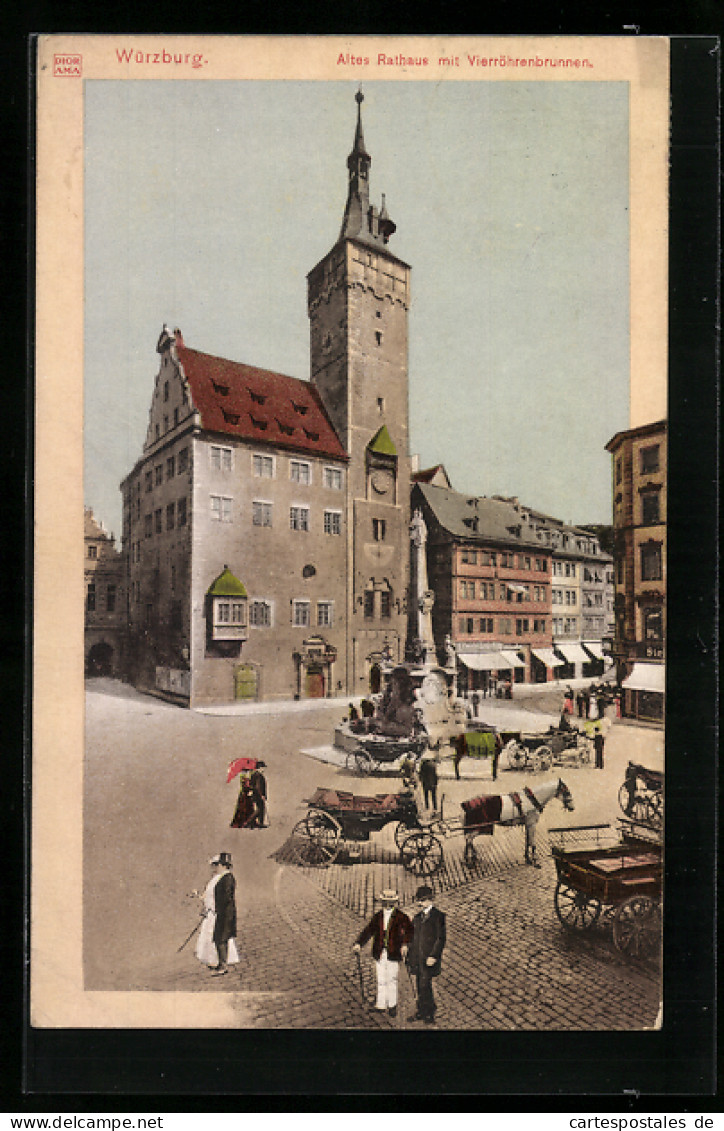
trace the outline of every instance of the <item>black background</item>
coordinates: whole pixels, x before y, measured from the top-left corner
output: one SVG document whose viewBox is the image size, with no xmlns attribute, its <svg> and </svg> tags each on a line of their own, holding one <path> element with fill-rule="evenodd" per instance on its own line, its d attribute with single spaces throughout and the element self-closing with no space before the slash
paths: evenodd
<svg viewBox="0 0 724 1131">
<path fill-rule="evenodd" d="M 0 1076 L 5 1112 L 228 1111 L 253 1109 L 259 1095 L 267 1112 L 288 1111 L 298 1095 L 315 1111 L 386 1110 L 392 1105 L 401 1112 L 465 1109 L 465 1100 L 494 1110 L 611 1112 L 717 1111 L 714 1032 L 717 675 L 715 666 L 718 551 L 718 122 L 718 5 L 659 5 L 654 21 L 638 8 L 612 4 L 587 13 L 559 4 L 528 12 L 506 2 L 483 14 L 439 8 L 364 4 L 341 6 L 208 7 L 195 20 L 177 5 L 155 4 L 152 12 L 90 10 L 89 4 L 34 4 L 4 19 L 2 69 L 4 120 L 1 172 L 3 219 L 3 279 L 7 291 L 2 385 L 3 617 L 0 621 L 0 671 L 4 705 L 3 792 L 4 930 L 0 932 L 1 994 L 8 1019 L 0 1029 Z M 358 1032 L 30 1030 L 25 993 L 30 744 L 30 639 L 32 608 L 32 181 L 32 34 L 70 31 L 108 33 L 319 34 L 524 34 L 671 35 L 671 132 L 667 712 L 666 748 L 667 822 L 665 937 L 666 1028 L 656 1033 L 376 1033 Z"/>
</svg>

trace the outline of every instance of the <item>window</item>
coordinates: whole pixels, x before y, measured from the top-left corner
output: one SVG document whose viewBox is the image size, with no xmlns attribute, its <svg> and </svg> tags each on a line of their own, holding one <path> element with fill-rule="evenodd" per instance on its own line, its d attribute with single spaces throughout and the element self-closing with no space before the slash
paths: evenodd
<svg viewBox="0 0 724 1131">
<path fill-rule="evenodd" d="M 90 544 L 88 547 L 88 558 L 92 560 L 96 560 L 98 555 L 97 554 L 97 546 L 94 544 Z"/>
<path fill-rule="evenodd" d="M 156 533 L 162 533 L 162 511 L 159 507 L 154 513 L 154 528 Z"/>
<path fill-rule="evenodd" d="M 474 599 L 475 595 L 475 581 L 460 580 L 460 597 L 463 599 Z"/>
<path fill-rule="evenodd" d="M 655 491 L 646 492 L 641 494 L 642 514 L 642 522 L 644 525 L 657 524 L 660 522 L 660 499 L 659 492 Z"/>
<path fill-rule="evenodd" d="M 527 618 L 516 618 L 516 634 L 519 636 L 523 634 L 527 634 L 529 630 L 529 622 Z"/>
<path fill-rule="evenodd" d="M 187 502 L 186 498 L 180 498 L 177 503 L 177 525 L 180 527 L 185 525 L 187 520 Z"/>
<path fill-rule="evenodd" d="M 481 564 L 487 565 L 491 565 L 495 566 L 497 563 L 497 554 L 494 552 L 481 551 Z"/>
<path fill-rule="evenodd" d="M 642 609 L 643 623 L 643 633 L 645 641 L 663 641 L 663 625 L 662 610 L 656 606 Z"/>
<path fill-rule="evenodd" d="M 145 489 L 146 493 L 151 492 L 153 487 L 153 472 L 149 469 L 145 474 Z"/>
<path fill-rule="evenodd" d="M 325 534 L 340 535 L 342 527 L 342 517 L 341 512 L 331 511 L 324 511 L 324 530 Z"/>
<path fill-rule="evenodd" d="M 290 529 L 300 531 L 309 531 L 309 508 L 305 507 L 294 506 L 290 508 Z"/>
<path fill-rule="evenodd" d="M 502 635 L 512 635 L 512 622 L 511 618 L 499 618 L 499 633 Z"/>
<path fill-rule="evenodd" d="M 641 458 L 640 465 L 642 474 L 647 474 L 659 471 L 660 463 L 659 455 L 660 449 L 659 445 L 654 445 L 641 448 Z"/>
<path fill-rule="evenodd" d="M 618 457 L 615 462 L 615 481 L 618 486 L 622 481 L 622 458 Z"/>
<path fill-rule="evenodd" d="M 369 589 L 364 591 L 364 619 L 369 620 L 374 618 L 374 591 Z"/>
<path fill-rule="evenodd" d="M 546 559 L 542 558 L 535 558 L 536 565 L 536 569 L 540 572 L 547 572 L 547 564 Z"/>
<path fill-rule="evenodd" d="M 172 502 L 166 506 L 166 530 L 169 531 L 174 529 L 175 523 L 175 504 Z"/>
<path fill-rule="evenodd" d="M 641 577 L 642 581 L 662 579 L 662 566 L 661 543 L 652 543 L 641 547 Z"/>
<path fill-rule="evenodd" d="M 231 513 L 232 499 L 228 497 L 224 497 L 215 495 L 210 495 L 211 517 L 213 521 L 227 522 L 231 522 Z"/>
<path fill-rule="evenodd" d="M 271 627 L 272 621 L 272 611 L 270 603 L 264 600 L 255 600 L 250 604 L 249 611 L 249 622 L 251 626 L 258 627 Z"/>
<path fill-rule="evenodd" d="M 488 599 L 488 582 L 480 582 L 480 598 L 484 600 Z M 491 582 L 491 589 L 493 589 L 493 599 L 494 597 L 494 587 Z"/>
<path fill-rule="evenodd" d="M 111 613 L 115 611 L 116 603 L 116 586 L 113 584 L 108 584 L 106 591 L 106 608 L 107 612 Z"/>
<path fill-rule="evenodd" d="M 273 478 L 274 474 L 274 457 L 265 455 L 255 455 L 253 457 L 253 473 L 255 477 L 269 478 Z"/>
<path fill-rule="evenodd" d="M 87 594 L 86 605 L 87 611 L 92 612 L 96 610 L 96 587 L 94 583 L 90 583 L 87 588 Z"/>
<path fill-rule="evenodd" d="M 155 484 L 158 486 L 162 484 L 163 480 L 163 466 L 160 464 L 155 467 Z"/>
<path fill-rule="evenodd" d="M 168 402 L 169 398 L 169 383 L 167 380 L 164 384 L 163 393 L 163 398 L 164 402 Z"/>
<path fill-rule="evenodd" d="M 224 640 L 245 639 L 246 635 L 244 631 L 246 627 L 246 600 L 223 597 L 215 597 L 213 603 L 213 638 Z"/>
<path fill-rule="evenodd" d="M 331 627 L 333 622 L 333 603 L 330 601 L 319 601 L 317 604 L 317 627 Z"/>
<path fill-rule="evenodd" d="M 500 565 L 504 567 L 513 568 L 514 566 L 514 555 L 509 552 L 501 552 L 500 557 Z"/>
<path fill-rule="evenodd" d="M 343 485 L 342 480 L 342 473 L 341 469 L 329 467 L 325 467 L 323 471 L 323 481 L 326 488 L 337 490 L 341 490 Z"/>
<path fill-rule="evenodd" d="M 382 618 L 387 619 L 391 618 L 392 606 L 392 593 L 388 590 L 383 590 L 380 594 L 380 614 Z"/>
<path fill-rule="evenodd" d="M 169 419 L 168 415 L 164 415 L 163 418 L 163 427 L 164 433 L 168 431 L 169 423 Z"/>
<path fill-rule="evenodd" d="M 152 515 L 149 513 L 144 516 L 144 535 L 147 539 L 152 536 Z"/>
<path fill-rule="evenodd" d="M 295 460 L 290 460 L 289 471 L 290 469 L 290 479 L 294 482 L 306 485 L 311 484 L 311 465 L 307 462 Z"/>
<path fill-rule="evenodd" d="M 179 411 L 178 407 L 175 407 L 174 410 L 173 414 L 174 422 L 174 427 L 178 425 L 179 421 Z"/>
<path fill-rule="evenodd" d="M 545 619 L 534 619 L 533 624 L 533 632 L 539 634 L 544 634 L 546 630 L 546 623 Z"/>
<path fill-rule="evenodd" d="M 271 527 L 272 525 L 272 504 L 268 502 L 257 501 L 253 501 L 252 506 L 252 519 L 253 525 Z"/>
<path fill-rule="evenodd" d="M 376 518 L 372 520 L 373 536 L 374 540 L 378 542 L 384 541 L 386 536 L 386 520 Z"/>
<path fill-rule="evenodd" d="M 155 440 L 158 441 L 160 437 L 160 426 L 157 422 L 155 425 L 155 429 L 154 433 L 155 437 Z"/>
<path fill-rule="evenodd" d="M 465 549 L 461 551 L 461 563 L 468 564 L 477 564 L 477 551 L 473 550 Z"/>
<path fill-rule="evenodd" d="M 577 632 L 577 618 L 573 617 L 565 618 L 564 625 L 564 630 L 566 634 L 571 634 Z"/>
<path fill-rule="evenodd" d="M 306 600 L 293 600 L 293 625 L 296 627 L 310 627 L 310 602 Z"/>
<path fill-rule="evenodd" d="M 186 471 L 188 466 L 188 448 L 183 448 L 178 452 L 177 461 L 177 469 L 178 475 Z"/>
<path fill-rule="evenodd" d="M 231 471 L 232 467 L 232 449 L 215 445 L 210 446 L 210 465 L 213 470 Z"/>
<path fill-rule="evenodd" d="M 479 631 L 482 633 L 493 633 L 493 618 L 480 618 L 479 623 Z"/>
<path fill-rule="evenodd" d="M 172 456 L 168 457 L 166 461 L 166 477 L 168 481 L 173 478 L 175 474 L 175 458 L 172 454 Z"/>
</svg>

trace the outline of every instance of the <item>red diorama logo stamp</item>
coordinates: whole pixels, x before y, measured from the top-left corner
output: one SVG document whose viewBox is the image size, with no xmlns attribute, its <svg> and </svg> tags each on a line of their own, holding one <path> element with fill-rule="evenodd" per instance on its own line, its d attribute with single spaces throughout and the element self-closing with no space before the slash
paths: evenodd
<svg viewBox="0 0 724 1131">
<path fill-rule="evenodd" d="M 78 54 L 61 54 L 53 56 L 53 75 L 59 77 L 82 77 L 82 55 Z"/>
</svg>

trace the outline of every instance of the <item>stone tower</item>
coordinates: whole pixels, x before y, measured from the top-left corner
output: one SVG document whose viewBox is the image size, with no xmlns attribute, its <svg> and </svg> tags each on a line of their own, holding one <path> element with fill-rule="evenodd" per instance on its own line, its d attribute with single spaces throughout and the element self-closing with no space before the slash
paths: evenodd
<svg viewBox="0 0 724 1131">
<path fill-rule="evenodd" d="M 362 93 L 358 91 L 356 126 L 353 147 L 348 159 L 348 193 L 339 239 L 308 276 L 308 307 L 311 342 L 311 379 L 319 392 L 350 460 L 347 478 L 348 594 L 348 661 L 347 686 L 350 693 L 366 693 L 371 672 L 384 659 L 400 662 L 404 658 L 409 557 L 408 330 L 411 268 L 389 250 L 389 240 L 397 228 L 388 216 L 383 195 L 380 209 L 370 204 L 369 181 L 371 159 L 365 147 L 361 115 Z"/>
</svg>

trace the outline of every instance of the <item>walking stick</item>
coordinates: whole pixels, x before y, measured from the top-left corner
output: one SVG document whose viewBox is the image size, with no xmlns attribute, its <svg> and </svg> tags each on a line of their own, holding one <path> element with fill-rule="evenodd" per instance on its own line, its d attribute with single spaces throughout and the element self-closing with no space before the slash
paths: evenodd
<svg viewBox="0 0 724 1131">
<path fill-rule="evenodd" d="M 203 919 L 202 915 L 201 919 L 178 949 L 176 953 L 180 953 L 190 941 L 199 929 Z"/>
</svg>

